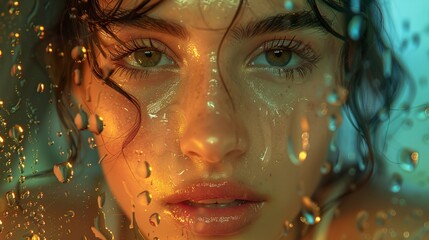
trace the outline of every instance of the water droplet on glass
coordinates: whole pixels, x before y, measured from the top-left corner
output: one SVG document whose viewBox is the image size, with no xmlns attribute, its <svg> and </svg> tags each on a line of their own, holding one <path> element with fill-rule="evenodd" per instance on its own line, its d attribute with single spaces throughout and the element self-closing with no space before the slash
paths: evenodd
<svg viewBox="0 0 429 240">
<path fill-rule="evenodd" d="M 137 198 L 141 204 L 142 205 L 146 206 L 150 204 L 152 199 L 152 195 L 147 191 L 144 191 L 139 194 L 138 194 Z"/>
<path fill-rule="evenodd" d="M 16 196 L 14 192 L 12 191 L 8 191 L 6 194 L 6 200 L 8 204 L 8 206 L 12 207 L 13 206 L 15 205 L 16 200 Z"/>
<path fill-rule="evenodd" d="M 412 35 L 412 41 L 416 48 L 417 47 L 420 45 L 420 35 L 417 33 L 416 33 Z"/>
<path fill-rule="evenodd" d="M 339 115 L 330 115 L 328 119 L 328 126 L 329 130 L 333 132 L 336 131 L 337 128 L 341 122 L 341 117 L 340 119 Z"/>
<path fill-rule="evenodd" d="M 105 194 L 104 192 L 100 194 L 97 196 L 97 201 L 98 207 L 99 209 L 103 208 L 103 207 L 105 203 Z"/>
<path fill-rule="evenodd" d="M 73 170 L 72 164 L 68 162 L 62 162 L 64 163 L 56 164 L 53 169 L 54 174 L 57 178 L 59 182 L 64 183 L 69 182 L 73 176 L 74 173 Z"/>
<path fill-rule="evenodd" d="M 144 178 L 149 178 L 152 172 L 152 168 L 148 162 L 146 161 L 139 161 L 136 170 L 138 175 Z"/>
<path fill-rule="evenodd" d="M 392 55 L 391 51 L 388 50 L 384 50 L 382 55 L 383 63 L 383 73 L 386 78 L 389 78 L 391 76 L 392 70 Z"/>
<path fill-rule="evenodd" d="M 34 30 L 36 34 L 39 39 L 43 39 L 45 35 L 45 30 L 44 26 L 38 25 L 36 26 L 35 26 Z"/>
<path fill-rule="evenodd" d="M 285 0 L 284 5 L 284 7 L 285 9 L 291 11 L 289 10 L 293 10 L 294 6 L 294 4 L 292 0 Z"/>
<path fill-rule="evenodd" d="M 45 89 L 45 85 L 43 83 L 39 83 L 37 87 L 37 92 L 39 93 L 43 93 Z"/>
<path fill-rule="evenodd" d="M 2 222 L 0 219 L 0 233 L 3 231 L 4 227 Z"/>
<path fill-rule="evenodd" d="M 158 213 L 154 213 L 150 216 L 149 221 L 149 223 L 153 226 L 155 227 L 159 225 L 161 220 L 160 215 Z"/>
<path fill-rule="evenodd" d="M 4 139 L 0 136 L 0 152 L 3 152 L 5 147 Z"/>
<path fill-rule="evenodd" d="M 23 128 L 19 125 L 14 125 L 9 131 L 9 137 L 15 141 L 16 142 L 22 142 L 22 141 L 24 138 L 24 132 Z"/>
<path fill-rule="evenodd" d="M 54 50 L 53 51 L 53 47 L 52 43 L 48 43 L 48 44 L 45 49 L 45 52 L 48 54 L 52 54 Z"/>
<path fill-rule="evenodd" d="M 19 79 L 23 78 L 22 77 L 22 65 L 18 64 L 13 64 L 11 70 L 11 77 L 15 77 Z"/>
<path fill-rule="evenodd" d="M 77 68 L 73 70 L 73 80 L 74 84 L 79 85 L 81 84 L 82 80 L 82 74 L 80 70 L 80 69 Z"/>
<path fill-rule="evenodd" d="M 20 197 L 21 199 L 25 199 L 29 197 L 30 196 L 30 192 L 31 191 L 27 190 L 26 191 L 22 193 Z"/>
<path fill-rule="evenodd" d="M 398 193 L 401 190 L 403 181 L 402 177 L 398 173 L 394 173 L 391 178 L 390 181 L 390 191 L 394 193 Z"/>
<path fill-rule="evenodd" d="M 89 146 L 91 149 L 95 149 L 97 147 L 95 139 L 93 137 L 89 137 L 87 141 L 88 141 Z"/>
<path fill-rule="evenodd" d="M 361 15 L 356 15 L 354 16 L 353 16 L 348 25 L 348 34 L 351 40 L 358 41 L 361 37 L 363 33 L 364 27 L 364 20 Z"/>
<path fill-rule="evenodd" d="M 43 192 L 39 192 L 37 196 L 37 199 L 42 199 L 44 195 Z"/>
<path fill-rule="evenodd" d="M 287 236 L 290 233 L 294 226 L 293 223 L 289 222 L 290 221 L 285 220 L 283 226 L 283 236 Z"/>
<path fill-rule="evenodd" d="M 8 5 L 9 7 L 8 6 L 8 11 L 10 15 L 19 15 L 19 1 L 9 1 Z"/>
<path fill-rule="evenodd" d="M 366 211 L 359 211 L 356 217 L 356 224 L 357 228 L 360 232 L 364 232 L 368 227 L 368 223 L 369 213 Z"/>
<path fill-rule="evenodd" d="M 68 210 L 64 215 L 64 217 L 68 218 L 72 218 L 75 217 L 75 211 L 71 210 Z"/>
<path fill-rule="evenodd" d="M 378 211 L 376 214 L 376 224 L 380 226 L 384 226 L 388 218 L 388 216 L 386 212 L 382 211 Z"/>
<path fill-rule="evenodd" d="M 101 133 L 102 132 L 104 127 L 103 124 L 103 118 L 99 116 L 96 114 L 91 114 L 88 121 L 88 130 L 89 130 L 93 133 L 97 135 Z"/>
<path fill-rule="evenodd" d="M 340 106 L 346 101 L 347 95 L 347 91 L 346 89 L 341 87 L 338 87 L 333 89 L 327 94 L 326 99 L 326 101 L 330 104 L 336 106 Z"/>
<path fill-rule="evenodd" d="M 429 119 L 429 106 L 425 106 L 420 108 L 417 110 L 417 118 L 421 120 L 424 120 Z"/>
<path fill-rule="evenodd" d="M 80 110 L 79 113 L 77 113 L 74 119 L 74 122 L 78 130 L 83 130 L 87 128 L 88 124 L 88 117 L 86 113 L 82 110 Z"/>
<path fill-rule="evenodd" d="M 419 153 L 415 151 L 408 149 L 403 149 L 400 153 L 400 163 L 399 161 L 400 166 L 404 171 L 409 172 L 413 172 L 415 169 L 418 163 L 419 159 Z"/>
<path fill-rule="evenodd" d="M 300 218 L 301 222 L 302 222 L 307 225 L 313 225 L 319 223 L 321 219 L 320 214 L 320 209 L 317 204 L 313 202 L 310 198 L 306 196 L 302 198 L 302 208 L 301 212 L 302 216 Z"/>
<path fill-rule="evenodd" d="M 87 57 L 87 51 L 85 47 L 83 46 L 76 46 L 72 49 L 71 54 L 71 56 L 72 58 L 75 62 L 80 63 L 84 61 Z"/>
<path fill-rule="evenodd" d="M 322 166 L 321 167 L 321 171 L 322 175 L 326 175 L 330 173 L 332 169 L 332 167 L 331 163 L 327 162 L 324 162 Z"/>
</svg>

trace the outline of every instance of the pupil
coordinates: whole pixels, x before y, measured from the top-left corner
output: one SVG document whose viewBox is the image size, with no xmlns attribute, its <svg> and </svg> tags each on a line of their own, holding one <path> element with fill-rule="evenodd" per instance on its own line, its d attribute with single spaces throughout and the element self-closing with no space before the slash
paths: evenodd
<svg viewBox="0 0 429 240">
<path fill-rule="evenodd" d="M 274 54 L 276 57 L 281 57 L 283 53 L 283 51 L 281 50 L 276 50 L 275 49 Z"/>
<path fill-rule="evenodd" d="M 150 56 L 151 58 L 153 54 L 152 51 L 145 51 L 144 53 L 146 57 L 150 58 Z"/>
</svg>

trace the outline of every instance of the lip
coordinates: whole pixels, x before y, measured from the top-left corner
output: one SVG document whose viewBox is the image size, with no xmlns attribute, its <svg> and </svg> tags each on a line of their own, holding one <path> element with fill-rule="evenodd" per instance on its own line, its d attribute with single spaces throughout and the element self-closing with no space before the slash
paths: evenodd
<svg viewBox="0 0 429 240">
<path fill-rule="evenodd" d="M 232 235 L 238 232 L 250 224 L 257 219 L 263 206 L 267 199 L 264 195 L 255 192 L 247 187 L 232 181 L 225 180 L 223 181 L 199 181 L 179 188 L 171 195 L 164 199 L 166 206 L 170 211 L 173 218 L 184 228 L 196 235 L 205 236 L 221 236 Z M 220 204 L 211 204 L 206 202 L 220 202 Z"/>
</svg>

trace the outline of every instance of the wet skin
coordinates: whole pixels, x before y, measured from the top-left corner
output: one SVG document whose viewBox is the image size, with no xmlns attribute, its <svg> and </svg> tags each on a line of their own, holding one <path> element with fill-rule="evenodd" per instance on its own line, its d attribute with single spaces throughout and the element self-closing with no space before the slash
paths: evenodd
<svg viewBox="0 0 429 240">
<path fill-rule="evenodd" d="M 327 105 L 326 112 L 319 114 L 328 94 L 340 79 L 340 51 L 342 43 L 318 25 L 316 20 L 304 26 L 273 28 L 258 31 L 250 26 L 267 18 L 294 13 L 310 20 L 312 13 L 304 0 L 295 1 L 293 10 L 284 9 L 283 1 L 263 1 L 249 0 L 243 6 L 223 44 L 219 47 L 238 7 L 235 1 L 167 1 L 149 12 L 146 22 L 161 19 L 173 26 L 174 33 L 166 28 L 140 27 L 133 25 L 117 25 L 113 30 L 125 44 L 125 47 L 103 33 L 98 33 L 108 55 L 106 59 L 100 55 L 97 60 L 102 67 L 115 69 L 111 78 L 140 103 L 141 122 L 134 138 L 125 146 L 129 132 L 137 121 L 137 108 L 123 96 L 92 75 L 88 62 L 84 62 L 84 77 L 81 85 L 73 85 L 73 93 L 86 112 L 101 115 L 105 126 L 103 132 L 95 137 L 100 157 L 104 157 L 101 163 L 108 184 L 126 215 L 130 218 L 135 210 L 136 222 L 144 235 L 164 239 L 277 239 L 282 236 L 284 220 L 295 222 L 300 213 L 302 196 L 312 196 L 321 179 L 320 169 L 325 160 L 333 132 L 328 129 L 328 117 L 333 115 L 340 119 L 340 106 Z M 336 28 L 340 29 L 340 23 L 330 10 L 322 9 L 322 13 L 332 20 Z M 151 225 L 149 219 L 153 213 L 159 213 L 160 221 L 158 226 Z M 152 195 L 151 203 L 147 204 L 145 190 Z M 330 76 L 332 81 L 327 83 L 326 76 Z M 291 233 L 285 239 L 295 237 Z"/>
</svg>

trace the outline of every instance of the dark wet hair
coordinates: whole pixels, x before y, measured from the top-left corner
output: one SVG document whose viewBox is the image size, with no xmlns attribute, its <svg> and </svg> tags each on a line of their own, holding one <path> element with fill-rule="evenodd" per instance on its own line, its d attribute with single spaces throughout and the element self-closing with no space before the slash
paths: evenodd
<svg viewBox="0 0 429 240">
<path fill-rule="evenodd" d="M 344 42 L 342 51 L 341 66 L 343 75 L 340 84 L 348 90 L 348 96 L 344 109 L 358 133 L 359 140 L 368 148 L 360 156 L 364 161 L 365 168 L 356 174 L 356 181 L 358 185 L 368 181 L 375 169 L 375 161 L 377 154 L 374 138 L 381 123 L 380 111 L 388 115 L 407 75 L 399 62 L 393 55 L 388 59 L 391 65 L 390 71 L 385 71 L 383 59 L 383 54 L 390 50 L 383 37 L 382 14 L 377 2 L 373 0 L 306 0 L 319 19 L 323 27 L 330 33 Z M 85 46 L 89 51 L 88 60 L 95 75 L 107 85 L 127 98 L 136 108 L 139 114 L 123 145 L 123 149 L 136 135 L 141 123 L 140 106 L 136 98 L 125 91 L 117 84 L 109 78 L 111 72 L 103 72 L 96 60 L 95 49 L 101 50 L 101 54 L 105 54 L 100 46 L 96 33 L 102 30 L 120 42 L 110 28 L 112 23 L 119 23 L 142 17 L 148 12 L 157 6 L 161 1 L 154 3 L 149 0 L 144 1 L 131 10 L 125 10 L 121 8 L 123 1 L 119 0 L 107 10 L 102 8 L 97 0 L 69 0 L 61 27 L 61 35 L 65 47 L 64 52 L 69 53 L 74 46 L 79 45 Z M 70 107 L 71 102 L 69 93 L 72 80 L 72 70 L 80 65 L 76 63 L 69 57 L 65 57 L 60 64 L 66 68 L 56 78 L 56 95 L 59 100 L 57 106 L 63 124 L 66 129 L 71 129 L 70 144 L 72 151 L 69 161 L 73 163 L 77 161 L 80 147 L 78 132 L 73 122 Z M 342 31 L 338 31 L 333 28 L 329 20 L 322 15 L 320 9 L 322 5 L 344 15 L 345 19 Z M 349 34 L 348 26 L 356 21 L 360 22 L 358 36 Z M 241 0 L 236 13 L 229 27 L 233 26 L 246 0 Z M 330 180 L 338 179 L 338 174 Z M 358 2 L 360 7 L 355 7 Z M 226 38 L 227 31 L 222 41 Z"/>
</svg>

